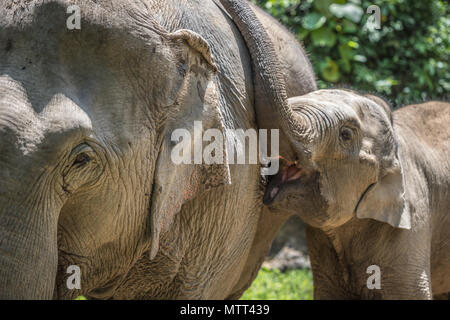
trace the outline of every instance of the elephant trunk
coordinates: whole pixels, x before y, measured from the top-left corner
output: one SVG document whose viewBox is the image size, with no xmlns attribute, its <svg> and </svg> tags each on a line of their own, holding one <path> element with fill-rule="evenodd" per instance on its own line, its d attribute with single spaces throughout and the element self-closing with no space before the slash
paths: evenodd
<svg viewBox="0 0 450 320">
<path fill-rule="evenodd" d="M 294 113 L 287 101 L 286 88 L 279 61 L 275 50 L 273 44 L 263 26 L 247 2 L 243 0 L 220 0 L 223 6 L 232 17 L 235 23 L 239 29 L 247 45 L 251 55 L 253 63 L 254 82 L 256 95 L 255 98 L 255 106 L 257 115 L 258 125 L 262 128 L 266 128 L 273 127 L 274 123 L 278 123 L 285 134 L 290 137 L 295 141 L 302 142 L 307 141 L 310 126 L 308 119 Z M 267 113 L 273 114 L 276 118 L 267 117 Z"/>
<path fill-rule="evenodd" d="M 0 299 L 52 299 L 57 271 L 57 212 L 47 205 L 35 206 L 28 204 L 37 200 L 11 199 L 20 194 L 20 190 L 7 190 L 2 183 L 0 187 Z"/>
</svg>

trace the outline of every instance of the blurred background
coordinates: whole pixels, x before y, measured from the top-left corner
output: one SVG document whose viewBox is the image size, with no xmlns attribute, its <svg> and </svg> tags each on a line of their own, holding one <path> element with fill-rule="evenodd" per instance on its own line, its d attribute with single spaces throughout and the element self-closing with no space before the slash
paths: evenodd
<svg viewBox="0 0 450 320">
<path fill-rule="evenodd" d="M 304 46 L 313 65 L 318 82 L 319 88 L 344 87 L 376 94 L 388 100 L 394 108 L 427 100 L 449 100 L 450 88 L 450 18 L 448 1 L 439 0 L 251 0 L 286 26 Z M 245 293 L 242 299 L 312 299 L 313 293 L 312 275 L 309 266 L 303 224 L 298 218 L 294 217 L 288 221 L 275 240 L 269 256 L 252 285 Z M 379 26 L 374 18 L 374 13 L 366 11 L 372 5 L 378 6 L 380 14 Z"/>
</svg>

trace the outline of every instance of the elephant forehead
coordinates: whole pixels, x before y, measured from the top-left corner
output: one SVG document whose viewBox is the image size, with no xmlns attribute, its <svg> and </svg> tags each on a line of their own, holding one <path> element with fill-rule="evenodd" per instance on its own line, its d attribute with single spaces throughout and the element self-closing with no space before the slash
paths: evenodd
<svg viewBox="0 0 450 320">
<path fill-rule="evenodd" d="M 86 112 L 78 105 L 68 97 L 61 93 L 56 93 L 51 99 L 41 112 L 39 113 L 39 117 L 42 121 L 47 129 L 53 131 L 65 130 L 69 128 L 81 128 L 87 130 L 92 130 L 92 121 Z"/>
<path fill-rule="evenodd" d="M 368 115 L 371 117 L 387 119 L 385 115 L 380 114 L 381 108 L 373 101 L 351 90 L 335 89 L 325 89 L 323 90 L 318 90 L 299 97 L 291 98 L 291 103 L 298 105 L 307 104 L 320 108 L 322 112 L 328 113 L 330 115 L 334 114 L 341 120 L 349 120 L 359 124 L 366 119 Z"/>
<path fill-rule="evenodd" d="M 93 129 L 104 134 L 108 140 L 115 139 L 114 144 L 126 145 L 129 140 L 140 135 L 144 122 L 148 122 L 153 108 L 171 106 L 174 102 L 178 79 L 171 75 L 176 74 L 177 70 L 170 51 L 158 34 L 152 31 L 149 24 L 145 24 L 132 14 L 137 8 L 133 1 L 128 2 L 120 1 L 109 2 L 101 1 L 97 4 L 92 1 L 17 1 L 7 6 L 3 1 L 0 6 L 0 43 L 6 43 L 0 47 L 0 74 L 8 80 L 2 84 L 2 93 L 10 86 L 11 91 L 21 92 L 20 103 L 16 103 L 9 109 L 19 113 L 24 111 L 22 118 L 33 119 L 34 127 L 45 131 L 46 126 L 55 132 L 72 128 Z M 77 3 L 80 7 L 82 20 L 80 30 L 67 30 L 66 21 L 70 14 L 66 13 L 67 6 Z M 11 95 L 6 95 L 4 99 L 10 99 Z M 145 9 L 141 11 L 145 16 Z"/>
<path fill-rule="evenodd" d="M 56 63 L 60 62 L 61 56 L 66 55 L 70 52 L 76 53 L 82 50 L 86 55 L 96 53 L 108 58 L 124 56 L 122 60 L 135 53 L 141 54 L 142 50 L 147 50 L 148 56 L 154 56 L 150 53 L 156 53 L 154 44 L 161 43 L 161 34 L 165 32 L 153 24 L 152 15 L 132 1 L 128 1 L 125 6 L 124 1 L 113 1 L 109 2 L 99 1 L 53 1 L 16 1 L 12 3 L 3 2 L 0 6 L 0 42 L 7 44 L 0 51 L 0 55 L 18 55 L 22 58 L 33 58 Z M 79 22 L 72 25 L 74 19 Z"/>
<path fill-rule="evenodd" d="M 109 28 L 130 24 L 131 20 L 125 17 L 131 12 L 145 12 L 149 9 L 142 1 L 130 0 L 114 0 L 116 1 L 104 0 L 93 1 L 87 0 L 39 0 L 35 1 L 23 0 L 18 0 L 14 1 L 5 1 L 0 4 L 0 15 L 2 18 L 1 23 L 3 27 L 16 26 L 23 28 L 30 24 L 37 23 L 48 24 L 63 22 L 65 26 L 67 19 L 73 12 L 74 5 L 79 10 L 84 22 L 90 24 L 101 24 Z"/>
<path fill-rule="evenodd" d="M 43 127 L 31 105 L 22 86 L 16 81 L 3 74 L 0 78 L 0 126 L 1 138 L 0 142 L 2 150 L 5 151 L 9 144 L 13 144 L 18 145 L 22 152 L 26 154 L 31 145 L 36 145 L 43 138 Z"/>
<path fill-rule="evenodd" d="M 342 99 L 331 99 L 331 96 L 313 95 L 307 94 L 307 95 L 291 98 L 288 100 L 294 111 L 310 117 L 311 122 L 321 122 L 326 121 L 331 126 L 337 125 L 342 121 L 353 121 L 359 124 L 359 119 L 358 114 L 359 108 L 355 101 L 351 101 Z"/>
<path fill-rule="evenodd" d="M 3 133 L 1 141 L 3 148 L 8 144 L 13 144 L 17 148 L 25 155 L 33 151 L 45 141 L 46 144 L 54 144 L 58 143 L 57 139 L 67 140 L 67 135 L 79 135 L 81 131 L 88 132 L 92 129 L 92 122 L 88 115 L 75 103 L 69 98 L 61 94 L 55 94 L 45 106 L 41 112 L 36 112 L 27 95 L 26 91 L 20 83 L 6 75 L 0 76 L 0 131 Z"/>
</svg>

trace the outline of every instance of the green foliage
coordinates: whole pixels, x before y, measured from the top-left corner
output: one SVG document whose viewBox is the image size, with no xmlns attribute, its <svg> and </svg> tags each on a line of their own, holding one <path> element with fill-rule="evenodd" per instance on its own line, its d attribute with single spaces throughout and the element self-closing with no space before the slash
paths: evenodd
<svg viewBox="0 0 450 320">
<path fill-rule="evenodd" d="M 450 20 L 448 3 L 443 0 L 416 1 L 410 0 L 252 0 L 288 27 L 304 43 L 317 75 L 320 88 L 339 86 L 349 86 L 357 90 L 377 93 L 390 99 L 395 106 L 432 99 L 448 99 L 450 88 L 449 56 L 450 52 Z M 378 5 L 381 11 L 381 29 L 375 29 L 372 13 L 365 13 L 370 5 Z"/>
<path fill-rule="evenodd" d="M 259 272 L 257 277 L 250 288 L 245 292 L 241 299 L 244 300 L 312 300 L 313 296 L 313 291 L 312 274 L 310 270 L 290 270 L 282 274 L 278 269 L 272 269 L 262 268 Z"/>
</svg>

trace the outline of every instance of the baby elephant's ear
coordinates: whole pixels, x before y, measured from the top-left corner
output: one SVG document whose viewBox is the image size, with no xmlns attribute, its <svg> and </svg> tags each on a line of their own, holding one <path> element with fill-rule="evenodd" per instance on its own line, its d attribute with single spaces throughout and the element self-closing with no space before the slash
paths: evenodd
<svg viewBox="0 0 450 320">
<path fill-rule="evenodd" d="M 392 125 L 393 120 L 392 115 L 392 111 L 390 106 L 389 103 L 382 98 L 374 95 L 370 95 L 369 94 L 365 95 L 365 97 L 373 101 L 378 105 L 383 108 L 391 123 Z"/>
<path fill-rule="evenodd" d="M 394 227 L 406 229 L 411 229 L 411 218 L 408 205 L 404 197 L 404 185 L 403 170 L 400 162 L 397 157 L 392 163 L 392 167 L 387 170 L 385 175 L 381 177 L 379 181 L 372 185 L 366 192 L 360 201 L 358 206 L 356 212 L 358 218 L 368 218 L 387 223 Z"/>
</svg>

